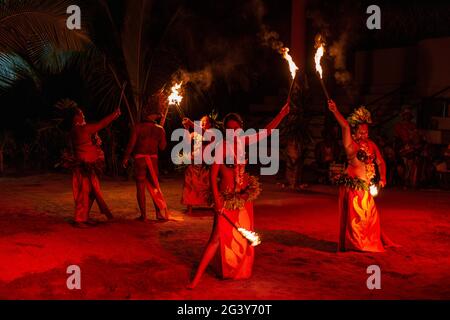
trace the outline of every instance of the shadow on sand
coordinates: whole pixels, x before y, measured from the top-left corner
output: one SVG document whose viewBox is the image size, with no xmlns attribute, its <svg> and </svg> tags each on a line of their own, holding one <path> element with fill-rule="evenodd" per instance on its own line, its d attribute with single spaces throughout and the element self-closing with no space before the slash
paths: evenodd
<svg viewBox="0 0 450 320">
<path fill-rule="evenodd" d="M 337 252 L 337 243 L 325 240 L 315 238 L 289 230 L 264 230 L 261 232 L 263 241 L 271 242 L 275 242 L 283 245 L 290 246 L 294 246 L 313 249 L 314 250 L 324 252 L 333 253 Z"/>
</svg>

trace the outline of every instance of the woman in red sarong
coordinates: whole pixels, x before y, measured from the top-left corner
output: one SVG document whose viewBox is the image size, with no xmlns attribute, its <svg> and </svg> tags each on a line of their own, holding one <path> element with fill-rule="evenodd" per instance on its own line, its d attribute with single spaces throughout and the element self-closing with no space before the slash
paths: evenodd
<svg viewBox="0 0 450 320">
<path fill-rule="evenodd" d="M 198 164 L 193 163 L 194 159 L 198 153 L 202 154 L 204 149 L 209 143 L 213 143 L 215 141 L 203 141 L 203 135 L 205 132 L 213 127 L 211 119 L 209 116 L 205 115 L 200 119 L 202 135 L 195 130 L 190 135 L 190 141 L 193 141 L 193 147 L 191 155 L 190 153 L 191 163 L 186 168 L 184 175 L 184 182 L 181 203 L 187 207 L 186 213 L 192 213 L 192 207 L 210 207 L 212 203 L 212 198 L 210 182 L 210 166 L 204 163 Z M 194 124 L 190 119 L 186 118 L 183 121 L 183 126 L 188 130 L 194 128 Z"/>
<path fill-rule="evenodd" d="M 235 225 L 253 231 L 253 202 L 260 193 L 259 183 L 257 178 L 248 175 L 245 171 L 245 164 L 240 164 L 236 161 L 240 146 L 235 140 L 233 148 L 235 160 L 233 164 L 223 164 L 213 163 L 211 170 L 211 183 L 216 212 L 212 232 L 194 277 L 188 288 L 193 289 L 197 285 L 210 262 L 218 251 L 219 276 L 224 279 L 246 279 L 251 277 L 254 258 L 254 248 L 235 228 L 228 219 Z M 237 130 L 242 128 L 243 123 L 239 115 L 233 113 L 226 116 L 223 122 L 225 129 Z M 270 130 L 276 128 L 282 120 L 289 112 L 289 106 L 287 103 L 279 113 L 266 128 L 270 135 Z M 256 139 L 245 139 L 246 144 Z M 256 141 L 264 137 L 258 135 Z M 222 148 L 227 149 L 225 141 Z"/>
<path fill-rule="evenodd" d="M 338 248 L 340 252 L 350 250 L 372 252 L 383 252 L 386 246 L 396 246 L 393 242 L 381 232 L 380 220 L 373 196 L 370 190 L 379 187 L 384 187 L 386 183 L 386 166 L 382 156 L 376 144 L 368 138 L 368 125 L 372 122 L 370 112 L 362 106 L 354 111 L 347 121 L 342 115 L 333 101 L 329 100 L 328 105 L 342 129 L 343 143 L 347 157 L 348 165 L 345 173 L 335 178 L 335 182 L 340 185 L 339 196 L 340 227 Z M 375 178 L 375 163 L 378 167 L 380 178 L 377 186 Z"/>
<path fill-rule="evenodd" d="M 73 149 L 73 155 L 64 154 L 63 159 L 63 165 L 67 168 L 72 168 L 73 172 L 72 185 L 75 204 L 75 226 L 80 227 L 95 225 L 89 218 L 89 213 L 95 199 L 102 214 L 106 215 L 108 219 L 112 219 L 112 214 L 105 201 L 102 194 L 98 177 L 104 166 L 104 154 L 101 148 L 101 141 L 97 132 L 106 127 L 120 115 L 120 110 L 117 110 L 97 123 L 93 123 L 87 124 L 82 110 L 74 106 L 74 114 L 71 134 Z"/>
</svg>

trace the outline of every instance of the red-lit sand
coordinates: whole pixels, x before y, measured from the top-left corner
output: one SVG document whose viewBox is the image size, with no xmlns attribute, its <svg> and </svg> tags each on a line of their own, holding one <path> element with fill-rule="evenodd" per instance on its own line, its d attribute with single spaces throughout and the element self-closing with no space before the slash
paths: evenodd
<svg viewBox="0 0 450 320">
<path fill-rule="evenodd" d="M 265 183 L 263 193 L 255 207 L 255 222 L 257 230 L 263 234 L 263 244 L 257 247 L 253 278 L 245 281 L 221 281 L 209 270 L 195 291 L 185 290 L 192 269 L 198 261 L 211 229 L 212 215 L 207 211 L 197 211 L 191 216 L 185 216 L 180 205 L 181 179 L 163 179 L 162 186 L 169 203 L 178 217 L 183 217 L 185 221 L 161 223 L 143 223 L 132 220 L 138 215 L 133 182 L 103 181 L 105 197 L 116 217 L 116 221 L 88 229 L 75 229 L 70 224 L 73 205 L 69 175 L 42 175 L 21 179 L 0 178 L 0 299 L 336 299 L 450 299 L 450 192 L 385 190 L 378 199 L 384 231 L 404 247 L 379 254 L 347 253 L 336 253 L 336 242 L 338 226 L 336 188 L 316 185 L 307 192 L 301 193 L 284 191 L 269 183 Z M 82 272 L 82 291 L 69 291 L 66 287 L 66 267 L 72 264 L 80 265 Z M 366 286 L 366 267 L 373 264 L 380 265 L 382 272 L 382 290 L 369 291 Z M 101 218 L 95 205 L 93 217 Z"/>
</svg>

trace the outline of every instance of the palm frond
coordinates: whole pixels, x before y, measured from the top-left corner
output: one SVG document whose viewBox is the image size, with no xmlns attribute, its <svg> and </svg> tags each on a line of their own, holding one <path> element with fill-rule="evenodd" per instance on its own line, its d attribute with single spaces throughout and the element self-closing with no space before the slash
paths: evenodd
<svg viewBox="0 0 450 320">
<path fill-rule="evenodd" d="M 12 86 L 19 81 L 27 79 L 31 79 L 34 83 L 38 89 L 41 85 L 41 81 L 33 67 L 24 59 L 20 56 L 16 54 L 10 53 L 4 53 L 0 52 L 0 92 L 4 92 Z"/>
<path fill-rule="evenodd" d="M 100 112 L 105 113 L 110 112 L 115 108 L 117 108 L 120 98 L 122 88 L 122 84 L 113 67 L 104 55 L 95 46 L 91 46 L 85 51 L 80 53 L 74 54 L 71 61 L 74 67 L 78 69 L 87 89 L 88 87 L 92 97 L 95 100 Z M 130 121 L 133 122 L 134 114 L 130 114 Z M 125 95 L 124 100 L 128 99 Z"/>
<path fill-rule="evenodd" d="M 69 62 L 72 52 L 84 50 L 86 44 L 90 43 L 89 37 L 84 31 L 76 30 L 69 30 L 66 25 L 67 16 L 66 12 L 67 8 L 71 3 L 66 0 L 45 0 L 41 1 L 25 0 L 6 0 L 0 2 L 0 60 L 1 64 L 0 77 L 0 91 L 4 91 L 19 81 L 25 79 L 32 79 L 38 89 L 40 87 L 43 74 L 56 74 L 61 72 Z"/>
<path fill-rule="evenodd" d="M 151 15 L 148 13 L 151 11 L 152 1 L 146 0 L 127 1 L 127 12 L 121 37 L 124 58 L 134 96 L 135 104 L 139 111 L 142 101 L 142 93 L 145 74 L 144 75 L 145 69 L 143 68 L 147 46 L 145 42 L 148 22 L 147 20 Z"/>
<path fill-rule="evenodd" d="M 50 43 L 58 49 L 65 50 L 83 50 L 86 44 L 90 42 L 90 38 L 84 30 L 69 30 L 66 25 L 66 20 L 68 16 L 66 12 L 67 8 L 71 3 L 66 0 L 43 0 L 39 1 L 29 0 L 7 0 L 0 3 L 0 51 L 7 52 L 14 52 L 22 55 L 27 54 L 33 62 L 39 60 L 43 53 L 46 49 L 44 45 Z"/>
</svg>

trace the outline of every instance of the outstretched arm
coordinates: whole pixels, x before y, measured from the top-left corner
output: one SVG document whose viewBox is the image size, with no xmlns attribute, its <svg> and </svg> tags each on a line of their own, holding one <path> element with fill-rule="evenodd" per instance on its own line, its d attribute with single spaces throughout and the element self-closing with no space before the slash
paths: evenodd
<svg viewBox="0 0 450 320">
<path fill-rule="evenodd" d="M 121 114 L 120 109 L 118 109 L 112 113 L 101 120 L 97 123 L 89 124 L 86 125 L 86 129 L 87 129 L 89 133 L 93 134 L 108 126 L 111 122 L 118 118 Z"/>
<path fill-rule="evenodd" d="M 265 129 L 269 131 L 278 127 L 281 122 L 284 118 L 284 117 L 288 115 L 290 111 L 290 104 L 288 103 L 286 103 L 278 114 L 265 128 Z"/>
<path fill-rule="evenodd" d="M 332 100 L 328 100 L 328 105 L 329 109 L 333 114 L 342 129 L 342 134 L 344 147 L 347 154 L 348 155 L 353 153 L 354 152 L 353 139 L 352 139 L 350 126 L 346 119 L 345 119 L 339 111 L 334 101 Z"/>
<path fill-rule="evenodd" d="M 277 128 L 283 119 L 289 114 L 290 110 L 290 106 L 289 102 L 285 104 L 281 110 L 270 123 L 266 125 L 264 133 L 260 134 L 260 132 L 256 133 L 256 140 L 254 139 L 254 135 L 251 135 L 245 136 L 246 145 L 257 142 L 271 135 L 273 129 Z"/>
</svg>

